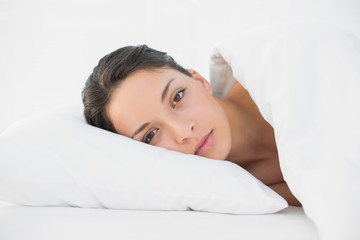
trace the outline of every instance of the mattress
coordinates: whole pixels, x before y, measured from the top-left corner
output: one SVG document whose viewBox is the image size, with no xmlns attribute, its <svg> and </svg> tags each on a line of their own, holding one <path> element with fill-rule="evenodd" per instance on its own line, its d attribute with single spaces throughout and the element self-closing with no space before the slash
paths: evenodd
<svg viewBox="0 0 360 240">
<path fill-rule="evenodd" d="M 188 239 L 225 240 L 246 239 L 251 240 L 270 239 L 315 240 L 319 239 L 317 231 L 310 219 L 306 217 L 301 207 L 289 207 L 275 214 L 253 215 L 236 215 L 189 211 L 145 211 L 98 209 L 63 207 L 34 207 L 0 204 L 0 239 L 15 240 L 33 239 L 40 240 L 50 239 L 54 240 L 67 239 L 85 240 L 102 239 L 113 240 L 126 239 L 133 240 L 146 239 L 167 240 Z"/>
</svg>

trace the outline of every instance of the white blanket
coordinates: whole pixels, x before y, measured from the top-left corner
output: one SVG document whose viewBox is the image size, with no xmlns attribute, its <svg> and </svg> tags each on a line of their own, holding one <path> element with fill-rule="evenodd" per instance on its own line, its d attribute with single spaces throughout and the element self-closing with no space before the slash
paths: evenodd
<svg viewBox="0 0 360 240">
<path fill-rule="evenodd" d="M 316 25 L 298 25 L 294 26 L 273 26 L 242 33 L 217 45 L 211 60 L 211 81 L 216 95 L 220 97 L 224 96 L 237 79 L 249 92 L 264 118 L 274 127 L 281 168 L 285 179 L 293 193 L 302 203 L 306 214 L 315 222 L 322 239 L 360 239 L 360 69 L 360 39 L 342 30 L 330 26 Z"/>
</svg>

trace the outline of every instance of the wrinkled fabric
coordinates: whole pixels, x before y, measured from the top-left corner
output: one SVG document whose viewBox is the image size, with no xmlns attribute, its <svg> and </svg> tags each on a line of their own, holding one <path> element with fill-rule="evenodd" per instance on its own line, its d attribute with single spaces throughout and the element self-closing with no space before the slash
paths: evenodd
<svg viewBox="0 0 360 240">
<path fill-rule="evenodd" d="M 326 25 L 300 25 L 268 26 L 263 28 L 241 33 L 220 43 L 214 50 L 211 60 L 210 80 L 216 96 L 223 97 L 236 81 L 240 82 L 249 92 L 265 120 L 273 126 L 278 149 L 280 165 L 284 178 L 292 192 L 301 202 L 307 216 L 314 221 L 322 238 L 327 240 L 340 239 L 360 239 L 360 102 L 360 39 L 341 29 Z"/>
</svg>

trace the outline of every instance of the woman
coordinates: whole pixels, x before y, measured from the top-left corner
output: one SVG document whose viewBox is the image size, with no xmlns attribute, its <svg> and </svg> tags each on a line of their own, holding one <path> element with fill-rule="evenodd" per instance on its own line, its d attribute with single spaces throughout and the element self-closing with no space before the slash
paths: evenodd
<svg viewBox="0 0 360 240">
<path fill-rule="evenodd" d="M 293 196 L 283 178 L 280 167 L 273 129 L 263 118 L 249 93 L 237 82 L 222 100 L 212 96 L 212 88 L 206 79 L 193 70 L 186 70 L 179 65 L 168 54 L 143 46 L 130 46 L 119 49 L 102 58 L 87 81 L 83 91 L 84 115 L 89 124 L 126 136 L 145 143 L 188 154 L 194 154 L 215 159 L 225 159 L 240 165 L 287 200 L 290 205 L 301 205 L 297 199 Z"/>
</svg>

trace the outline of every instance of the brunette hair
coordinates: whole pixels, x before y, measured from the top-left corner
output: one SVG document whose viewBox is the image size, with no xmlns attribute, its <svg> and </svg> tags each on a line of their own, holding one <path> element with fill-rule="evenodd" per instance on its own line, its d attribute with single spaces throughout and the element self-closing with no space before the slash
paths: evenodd
<svg viewBox="0 0 360 240">
<path fill-rule="evenodd" d="M 137 46 L 127 46 L 119 49 L 101 58 L 97 66 L 94 68 L 92 73 L 87 80 L 84 88 L 82 92 L 82 99 L 84 106 L 84 115 L 87 122 L 92 125 L 113 132 L 117 132 L 109 119 L 106 114 L 106 108 L 114 90 L 132 73 L 138 70 L 148 70 L 160 68 L 170 68 L 175 69 L 188 76 L 192 76 L 189 72 L 178 64 L 174 59 L 165 52 L 161 52 L 143 45 Z"/>
</svg>

